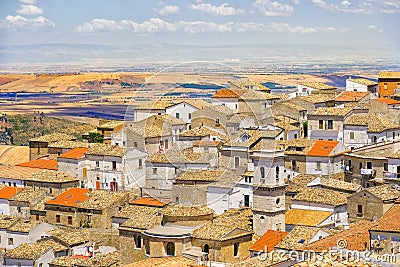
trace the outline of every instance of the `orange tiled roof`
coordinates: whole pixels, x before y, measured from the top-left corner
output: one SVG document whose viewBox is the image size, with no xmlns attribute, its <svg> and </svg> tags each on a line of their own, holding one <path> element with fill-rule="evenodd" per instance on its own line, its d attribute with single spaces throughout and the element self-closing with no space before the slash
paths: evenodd
<svg viewBox="0 0 400 267">
<path fill-rule="evenodd" d="M 4 186 L 1 190 L 0 188 L 0 199 L 9 199 L 15 195 L 23 189 L 21 188 L 8 186 Z"/>
<path fill-rule="evenodd" d="M 400 204 L 396 204 L 390 208 L 374 225 L 370 230 L 374 231 L 391 232 L 400 232 L 399 214 L 400 214 Z"/>
<path fill-rule="evenodd" d="M 58 164 L 57 160 L 38 159 L 37 159 L 35 160 L 34 160 L 18 164 L 15 166 L 26 167 L 42 169 L 57 170 L 58 170 Z"/>
<path fill-rule="evenodd" d="M 347 230 L 342 231 L 336 234 L 330 235 L 309 245 L 304 249 L 308 250 L 312 250 L 316 252 L 328 251 L 333 247 L 337 247 L 338 240 L 345 240 L 346 249 L 354 251 L 364 251 L 367 249 L 369 249 L 370 237 L 368 229 L 374 224 L 368 221 L 360 221 L 360 222 L 352 226 Z"/>
<path fill-rule="evenodd" d="M 245 90 L 239 90 L 225 89 L 221 89 L 215 93 L 212 97 L 213 98 L 238 98 L 243 94 L 245 93 Z"/>
<path fill-rule="evenodd" d="M 47 204 L 62 206 L 77 207 L 79 203 L 83 202 L 84 201 L 90 197 L 86 194 L 89 192 L 89 189 L 81 188 L 72 188 L 55 197 L 44 203 Z"/>
<path fill-rule="evenodd" d="M 400 101 L 395 100 L 387 98 L 379 98 L 374 100 L 376 101 L 387 104 L 388 105 L 400 104 Z"/>
<path fill-rule="evenodd" d="M 201 147 L 199 146 L 206 147 L 214 147 L 218 146 L 220 142 L 219 141 L 205 140 L 200 140 L 196 141 L 193 145 L 195 147 Z"/>
<path fill-rule="evenodd" d="M 277 244 L 283 240 L 288 234 L 287 232 L 284 232 L 272 230 L 268 230 L 264 235 L 249 248 L 250 251 L 254 251 L 271 252 Z"/>
<path fill-rule="evenodd" d="M 179 267 L 189 267 L 194 265 L 195 263 L 194 261 L 182 256 L 178 256 L 180 257 L 172 257 L 154 258 L 150 258 L 122 266 L 123 267 L 155 267 L 153 266 L 162 267 L 166 267 L 170 266 Z"/>
<path fill-rule="evenodd" d="M 335 101 L 345 102 L 349 102 L 358 101 L 369 94 L 368 92 L 357 92 L 349 91 L 345 91 L 336 97 Z"/>
<path fill-rule="evenodd" d="M 154 198 L 148 197 L 144 197 L 132 201 L 130 204 L 135 205 L 145 206 L 158 207 L 163 207 L 169 203 L 167 202 L 163 202 Z"/>
<path fill-rule="evenodd" d="M 331 141 L 321 140 L 317 140 L 314 145 L 311 149 L 307 154 L 307 156 L 329 156 L 330 154 L 338 144 L 340 142 L 338 141 Z"/>
<path fill-rule="evenodd" d="M 68 151 L 69 152 L 64 153 L 59 156 L 60 158 L 73 159 L 78 159 L 84 156 L 85 153 L 87 152 L 88 148 L 74 148 Z"/>
</svg>

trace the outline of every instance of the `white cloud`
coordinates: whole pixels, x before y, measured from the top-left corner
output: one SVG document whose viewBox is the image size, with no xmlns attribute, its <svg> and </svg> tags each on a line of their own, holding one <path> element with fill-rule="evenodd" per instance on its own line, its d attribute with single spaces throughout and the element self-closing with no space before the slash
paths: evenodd
<svg viewBox="0 0 400 267">
<path fill-rule="evenodd" d="M 34 5 L 21 5 L 21 8 L 16 11 L 18 14 L 25 15 L 38 15 L 43 13 L 43 10 L 38 7 Z"/>
<path fill-rule="evenodd" d="M 257 8 L 263 15 L 268 16 L 291 16 L 294 10 L 293 6 L 285 4 L 282 4 L 276 1 L 264 0 L 257 0 L 253 3 L 253 7 Z"/>
<path fill-rule="evenodd" d="M 189 6 L 193 10 L 199 11 L 210 14 L 220 16 L 245 15 L 244 14 L 246 13 L 244 9 L 237 9 L 227 3 L 224 3 L 219 6 L 215 6 L 211 4 L 207 3 L 198 2 L 197 4 L 193 4 Z"/>
<path fill-rule="evenodd" d="M 300 4 L 300 0 L 292 0 L 293 4 L 297 4 L 295 5 Z"/>
<path fill-rule="evenodd" d="M 307 34 L 311 33 L 336 31 L 336 29 L 332 27 L 325 27 L 327 28 L 316 27 L 292 26 L 286 23 L 272 23 L 268 24 L 248 22 L 237 23 L 231 22 L 220 24 L 208 21 L 178 21 L 173 23 L 157 18 L 151 18 L 150 20 L 140 23 L 129 20 L 123 20 L 119 22 L 113 20 L 99 19 L 95 19 L 90 22 L 85 23 L 76 27 L 75 31 L 81 33 L 106 32 L 121 32 L 128 33 L 149 34 L 163 32 L 175 32 L 195 34 L 200 33 L 221 32 L 219 33 L 230 32 L 283 32 Z"/>
<path fill-rule="evenodd" d="M 4 20 L 0 20 L 0 30 L 34 30 L 34 31 L 42 29 L 50 29 L 55 27 L 55 23 L 50 20 L 42 16 L 36 17 L 38 18 L 28 19 L 19 15 L 14 16 L 8 15 Z"/>
<path fill-rule="evenodd" d="M 165 6 L 158 11 L 158 14 L 163 16 L 168 15 L 175 14 L 179 13 L 179 8 L 178 6 L 168 5 L 166 6 Z"/>
<path fill-rule="evenodd" d="M 19 0 L 22 4 L 26 4 L 31 5 L 35 4 L 36 0 Z"/>
<path fill-rule="evenodd" d="M 372 24 L 367 26 L 368 30 L 377 32 L 381 33 L 385 32 L 383 30 L 379 28 L 375 25 Z"/>
<path fill-rule="evenodd" d="M 329 10 L 333 12 L 339 12 L 351 14 L 356 14 L 367 15 L 375 13 L 388 13 L 392 14 L 396 13 L 400 13 L 400 1 L 396 0 L 385 0 L 387 1 L 379 0 L 373 0 L 363 1 L 357 0 L 353 1 L 347 0 L 343 0 L 338 4 L 327 3 L 329 1 L 321 0 L 313 0 L 313 3 L 317 6 L 324 9 Z"/>
</svg>

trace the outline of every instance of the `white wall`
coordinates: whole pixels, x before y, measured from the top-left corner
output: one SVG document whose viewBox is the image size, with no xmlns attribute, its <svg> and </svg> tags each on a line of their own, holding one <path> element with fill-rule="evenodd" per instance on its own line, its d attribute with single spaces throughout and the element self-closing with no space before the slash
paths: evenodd
<svg viewBox="0 0 400 267">
<path fill-rule="evenodd" d="M 367 131 L 368 127 L 366 126 L 361 126 L 345 125 L 344 128 L 344 135 L 343 133 L 344 142 L 343 142 L 346 148 L 347 149 L 351 149 L 352 147 L 357 148 L 368 144 L 368 138 Z M 354 134 L 354 139 L 350 139 L 350 133 L 353 132 Z"/>
<path fill-rule="evenodd" d="M 191 105 L 184 102 L 181 103 L 170 107 L 169 106 L 166 110 L 166 114 L 168 114 L 176 118 L 176 113 L 179 113 L 179 119 L 180 119 L 188 123 L 192 122 L 191 121 L 191 118 L 189 118 L 189 114 L 191 114 L 193 112 L 198 110 L 198 108 L 194 107 Z"/>
<path fill-rule="evenodd" d="M 306 173 L 309 174 L 314 174 L 327 175 L 337 173 L 342 171 L 342 161 L 343 157 L 315 157 L 307 156 L 306 161 Z M 318 163 L 316 162 L 320 162 L 320 168 L 317 168 Z"/>
<path fill-rule="evenodd" d="M 8 199 L 0 199 L 0 214 L 9 215 L 10 215 L 10 212 L 9 203 Z"/>
<path fill-rule="evenodd" d="M 237 98 L 212 98 L 212 105 L 224 105 L 231 109 L 232 110 L 237 112 L 239 107 L 238 100 Z"/>
<path fill-rule="evenodd" d="M 357 83 L 348 79 L 346 81 L 346 91 L 351 91 L 364 92 L 368 92 L 368 86 Z"/>
</svg>

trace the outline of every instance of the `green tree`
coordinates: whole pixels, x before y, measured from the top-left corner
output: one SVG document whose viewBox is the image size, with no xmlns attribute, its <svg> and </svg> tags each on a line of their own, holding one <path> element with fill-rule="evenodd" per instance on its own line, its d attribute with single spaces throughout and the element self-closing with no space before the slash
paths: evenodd
<svg viewBox="0 0 400 267">
<path fill-rule="evenodd" d="M 92 143 L 103 143 L 104 136 L 105 135 L 94 132 L 90 132 L 89 135 L 89 142 Z"/>
</svg>

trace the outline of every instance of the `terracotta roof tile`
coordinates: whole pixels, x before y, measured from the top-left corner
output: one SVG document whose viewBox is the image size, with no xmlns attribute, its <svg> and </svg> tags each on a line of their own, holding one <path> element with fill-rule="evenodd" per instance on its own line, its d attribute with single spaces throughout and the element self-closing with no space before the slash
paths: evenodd
<svg viewBox="0 0 400 267">
<path fill-rule="evenodd" d="M 335 101 L 342 102 L 349 102 L 358 101 L 360 100 L 369 94 L 369 92 L 357 92 L 349 91 L 345 91 L 341 93 L 336 97 Z"/>
<path fill-rule="evenodd" d="M 335 107 L 320 107 L 316 109 L 316 111 L 310 113 L 309 115 L 313 115 L 324 116 L 324 115 L 329 116 L 345 116 L 351 113 L 353 109 L 350 107 L 341 108 Z"/>
<path fill-rule="evenodd" d="M 400 72 L 380 72 L 379 77 L 379 79 L 386 78 L 400 78 Z"/>
<path fill-rule="evenodd" d="M 300 192 L 292 199 L 295 200 L 314 203 L 321 203 L 330 205 L 337 206 L 343 205 L 347 203 L 347 198 L 350 194 L 340 192 L 332 190 L 321 188 L 304 188 L 300 190 Z"/>
<path fill-rule="evenodd" d="M 58 168 L 58 164 L 57 160 L 38 159 L 18 164 L 16 166 L 26 167 L 42 169 L 57 170 Z"/>
<path fill-rule="evenodd" d="M 339 143 L 338 141 L 331 141 L 321 140 L 317 140 L 311 149 L 307 154 L 307 156 L 320 156 L 322 157 L 331 155 L 335 148 Z"/>
<path fill-rule="evenodd" d="M 192 266 L 195 262 L 194 261 L 189 259 L 182 256 L 178 257 L 173 257 L 155 258 L 151 258 L 143 260 L 133 263 L 121 266 L 124 267 L 156 267 L 154 266 L 161 267 L 167 267 L 171 266 L 178 267 L 188 267 Z"/>
<path fill-rule="evenodd" d="M 193 145 L 195 147 L 217 147 L 220 143 L 219 141 L 205 140 L 200 140 L 196 141 Z"/>
<path fill-rule="evenodd" d="M 369 242 L 370 236 L 368 231 L 374 223 L 372 222 L 365 221 L 361 221 L 356 224 L 351 226 L 348 230 L 344 230 L 338 233 L 328 236 L 309 245 L 305 249 L 313 250 L 317 252 L 328 251 L 333 247 L 337 247 L 338 240 L 345 240 L 347 245 L 346 249 L 353 251 L 364 251 L 369 248 Z"/>
<path fill-rule="evenodd" d="M 400 233 L 400 223 L 399 219 L 400 209 L 400 204 L 396 204 L 390 208 L 376 223 L 374 223 L 370 230 L 374 231 L 389 232 L 395 232 Z"/>
<path fill-rule="evenodd" d="M 307 245 L 312 237 L 321 229 L 316 227 L 299 226 L 295 226 L 289 234 L 280 242 L 275 246 L 278 248 L 293 250 L 304 250 Z"/>
<path fill-rule="evenodd" d="M 245 90 L 236 90 L 223 88 L 223 89 L 218 90 L 212 97 L 213 98 L 238 98 L 243 94 L 245 93 Z"/>
<path fill-rule="evenodd" d="M 377 85 L 377 83 L 371 80 L 363 78 L 356 78 L 352 79 L 348 79 L 348 81 L 350 81 L 360 84 L 368 86 Z"/>
<path fill-rule="evenodd" d="M 45 240 L 47 241 L 42 241 L 34 243 L 24 243 L 17 247 L 13 249 L 7 250 L 6 255 L 5 253 L 5 258 L 22 259 L 36 260 L 37 259 L 52 248 L 55 251 L 59 251 L 66 250 L 66 247 L 63 246 L 51 240 Z"/>
<path fill-rule="evenodd" d="M 400 104 L 400 101 L 388 98 L 377 98 L 379 99 L 374 99 L 374 101 L 376 101 L 387 104 L 387 105 L 391 105 Z"/>
<path fill-rule="evenodd" d="M 277 244 L 283 240 L 288 234 L 287 232 L 284 232 L 272 230 L 268 230 L 264 235 L 251 246 L 250 246 L 249 250 L 252 251 L 271 252 Z"/>
<path fill-rule="evenodd" d="M 22 190 L 22 188 L 8 186 L 4 186 L 4 187 L 0 189 L 0 199 L 9 199 L 16 195 L 16 194 Z"/>
<path fill-rule="evenodd" d="M 150 197 L 144 197 L 133 200 L 129 203 L 132 205 L 136 205 L 154 207 L 163 207 L 167 205 L 169 203 L 167 202 L 163 202 L 157 199 Z"/>
<path fill-rule="evenodd" d="M 288 224 L 294 225 L 313 226 L 317 226 L 330 216 L 332 215 L 332 212 L 323 211 L 307 210 L 293 209 L 289 209 L 285 214 L 285 223 Z"/>
<path fill-rule="evenodd" d="M 67 141 L 76 140 L 76 136 L 75 138 L 74 136 L 61 133 L 52 133 L 54 134 L 50 134 L 46 135 L 36 138 L 31 139 L 30 141 L 41 142 L 52 142 L 63 141 Z"/>
<path fill-rule="evenodd" d="M 183 205 L 170 205 L 166 207 L 161 211 L 163 215 L 168 216 L 176 216 L 189 217 L 194 216 L 192 217 L 201 216 L 205 216 L 209 215 L 214 214 L 214 210 L 211 209 L 206 206 Z"/>
<path fill-rule="evenodd" d="M 196 171 L 186 171 L 176 178 L 177 181 L 205 181 L 209 182 L 218 180 L 220 177 L 226 171 L 222 170 L 200 170 Z"/>
<path fill-rule="evenodd" d="M 45 203 L 47 205 L 67 206 L 68 207 L 78 207 L 78 204 L 88 199 L 89 198 L 87 194 L 89 191 L 89 189 L 79 188 L 71 188 L 50 200 Z"/>
<path fill-rule="evenodd" d="M 59 157 L 61 158 L 70 159 L 79 159 L 83 157 L 88 150 L 88 148 L 74 148 L 69 151 L 60 155 Z"/>
<path fill-rule="evenodd" d="M 316 89 L 323 90 L 332 89 L 336 89 L 336 87 L 328 85 L 324 83 L 320 82 L 303 82 L 305 83 L 301 83 L 301 85 Z"/>
</svg>

